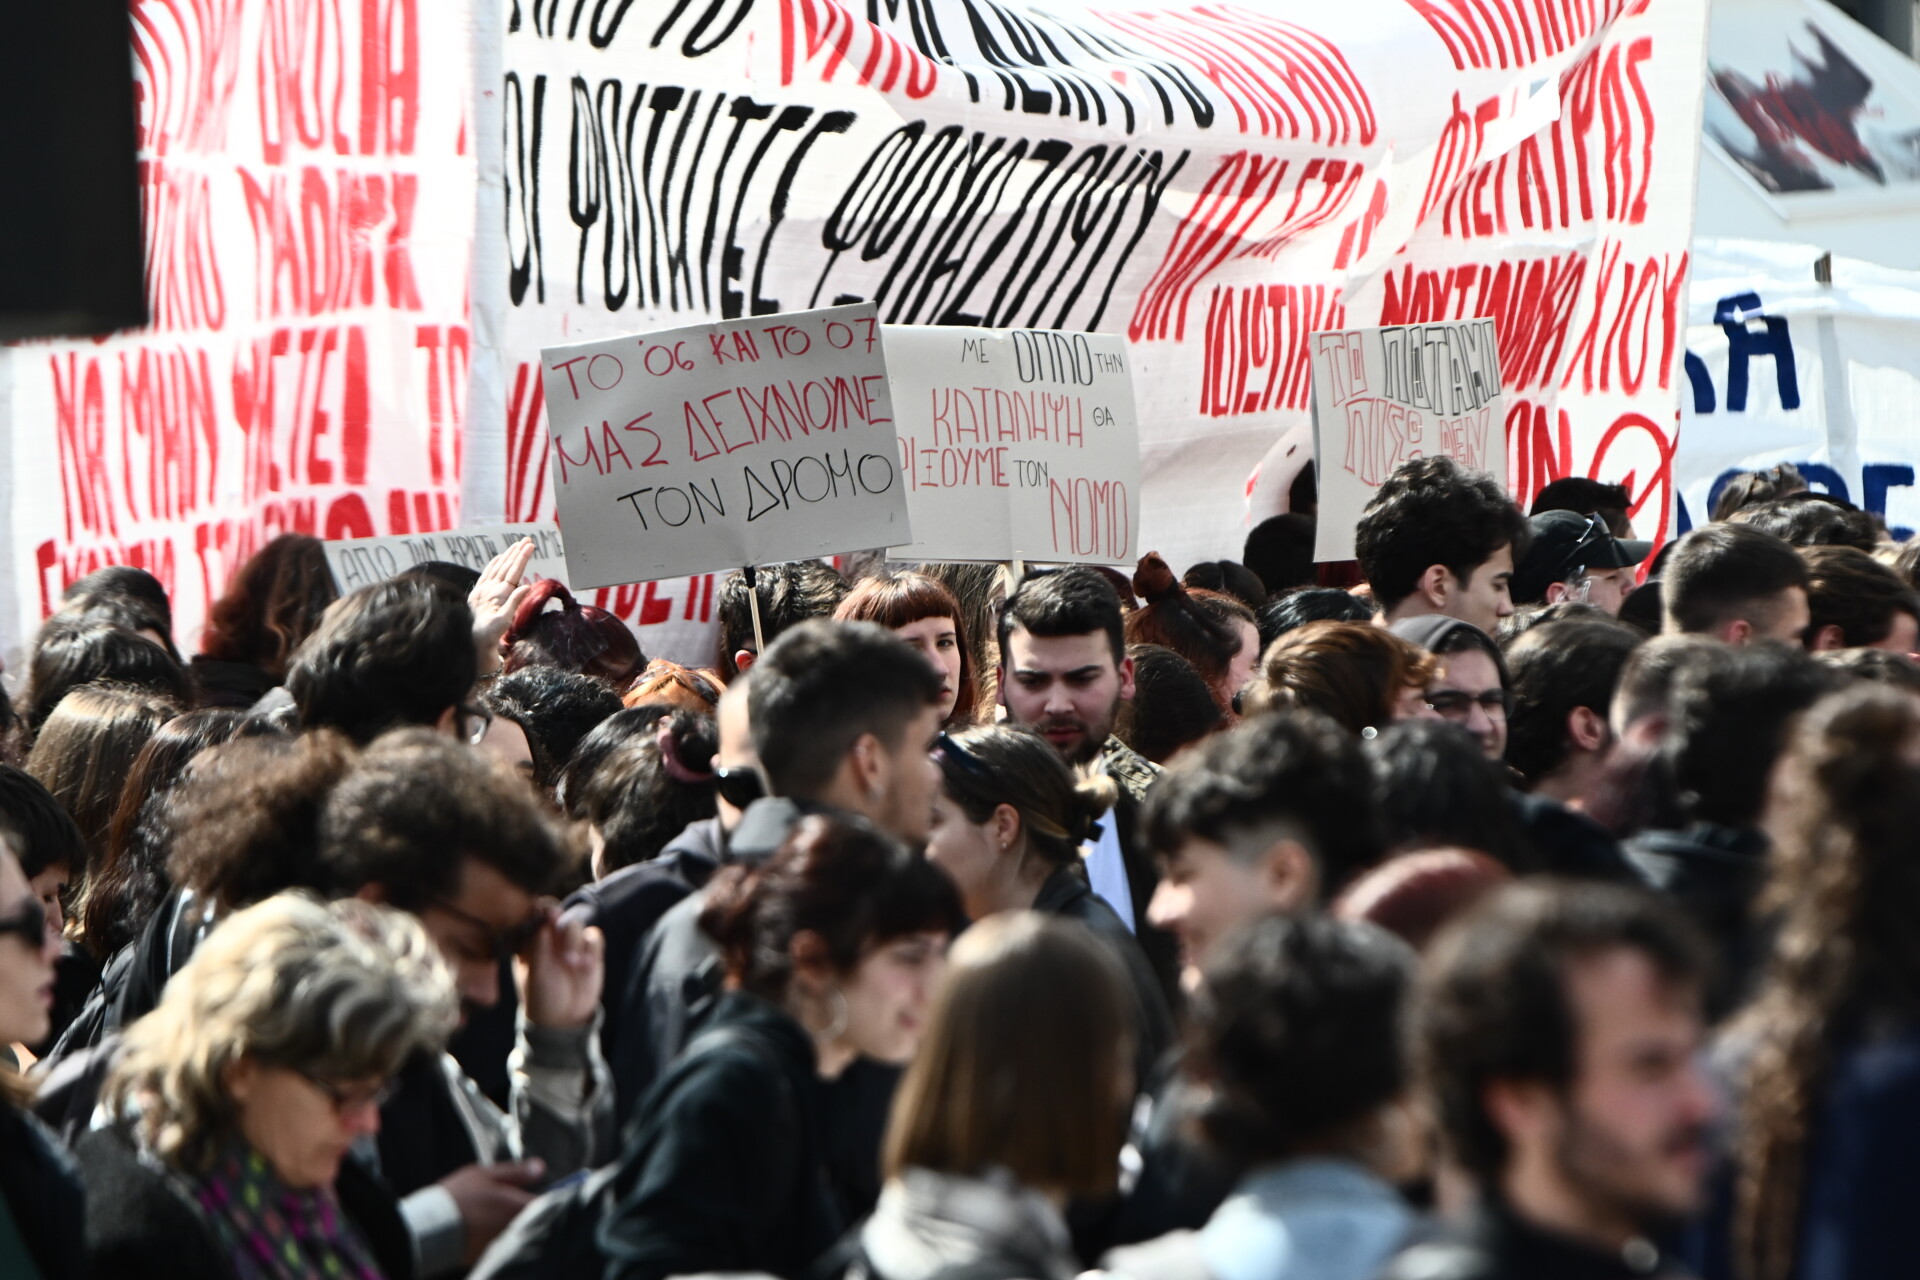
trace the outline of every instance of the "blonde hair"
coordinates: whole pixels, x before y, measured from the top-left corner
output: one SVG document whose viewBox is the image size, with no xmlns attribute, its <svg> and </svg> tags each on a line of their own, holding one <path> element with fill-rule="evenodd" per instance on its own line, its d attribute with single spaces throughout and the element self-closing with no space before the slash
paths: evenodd
<svg viewBox="0 0 1920 1280">
<path fill-rule="evenodd" d="M 458 1008 L 452 978 L 432 941 L 412 915 L 354 900 L 327 903 L 290 891 L 234 914 L 217 928 L 167 986 L 158 1008 L 131 1026 L 103 1094 L 109 1113 L 133 1119 L 147 1148 L 175 1167 L 205 1168 L 233 1133 L 237 1115 L 222 1083 L 226 1069 L 244 1057 L 318 1077 L 348 1081 L 389 1077 L 418 1050 L 439 1051 L 456 1025 Z"/>
</svg>

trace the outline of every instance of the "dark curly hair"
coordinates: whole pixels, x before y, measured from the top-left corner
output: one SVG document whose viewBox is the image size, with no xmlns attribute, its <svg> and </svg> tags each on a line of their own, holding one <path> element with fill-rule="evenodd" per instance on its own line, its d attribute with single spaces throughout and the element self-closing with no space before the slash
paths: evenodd
<svg viewBox="0 0 1920 1280">
<path fill-rule="evenodd" d="M 1510 546 L 1515 564 L 1523 560 L 1531 541 L 1530 524 L 1504 490 L 1489 475 L 1464 468 L 1447 456 L 1414 458 L 1395 469 L 1365 507 L 1355 530 L 1356 558 L 1377 599 L 1389 610 L 1414 592 L 1425 570 L 1438 563 L 1464 582 L 1502 548 Z"/>
<path fill-rule="evenodd" d="M 787 630 L 806 619 L 831 617 L 851 588 L 843 576 L 829 564 L 816 560 L 805 560 L 761 567 L 754 572 L 763 640 L 769 646 Z M 739 651 L 757 651 L 745 575 L 734 570 L 720 584 L 716 609 L 721 631 L 720 672 L 729 682 L 739 674 L 734 655 Z"/>
<path fill-rule="evenodd" d="M 473 619 L 466 602 L 419 579 L 392 579 L 353 591 L 328 608 L 320 624 L 293 655 L 285 683 L 297 706 L 303 728 L 332 728 L 363 744 L 398 725 L 431 725 L 468 696 L 477 676 L 478 660 L 472 635 Z"/>
<path fill-rule="evenodd" d="M 532 664 L 494 678 L 482 693 L 480 703 L 497 717 L 514 721 L 523 731 L 530 747 L 535 785 L 551 792 L 578 743 L 594 728 L 622 709 L 621 700 L 603 681 L 553 666 Z"/>
<path fill-rule="evenodd" d="M 1533 870 L 1536 857 L 1512 805 L 1506 769 L 1487 757 L 1465 727 L 1445 721 L 1422 719 L 1392 723 L 1364 748 L 1375 770 L 1373 807 L 1383 825 L 1386 848 L 1393 852 L 1453 846 L 1480 851 L 1517 873 Z"/>
<path fill-rule="evenodd" d="M 858 817 L 813 815 L 803 819 L 771 859 L 755 869 L 740 864 L 723 869 L 711 880 L 699 924 L 720 946 L 727 975 L 734 985 L 770 1001 L 782 1001 L 793 974 L 791 942 L 802 931 L 816 933 L 825 945 L 828 963 L 841 974 L 850 974 L 871 948 L 896 938 L 924 932 L 958 933 L 966 924 L 958 891 L 943 871 Z"/>
<path fill-rule="evenodd" d="M 291 654 L 314 629 L 338 595 L 320 540 L 307 534 L 287 533 L 268 541 L 234 574 L 224 595 L 211 606 L 200 652 L 217 660 L 252 664 L 276 677 L 283 677 Z"/>
<path fill-rule="evenodd" d="M 652 860 L 691 823 L 716 816 L 716 785 L 712 769 L 719 738 L 714 720 L 682 709 L 660 719 L 654 733 L 635 736 L 609 752 L 586 780 L 582 796 L 585 815 L 604 841 L 596 873 L 603 878 L 618 869 Z"/>
<path fill-rule="evenodd" d="M 1508 718 L 1507 761 L 1532 787 L 1559 768 L 1569 754 L 1567 730 L 1569 716 L 1579 707 L 1590 708 L 1603 722 L 1608 718 L 1614 692 L 1628 659 L 1646 638 L 1635 628 L 1611 620 L 1549 622 L 1530 629 L 1505 651 L 1513 698 L 1513 709 Z"/>
<path fill-rule="evenodd" d="M 1196 836 L 1231 849 L 1237 840 L 1278 830 L 1301 841 L 1317 864 L 1321 897 L 1329 899 L 1357 873 L 1379 860 L 1383 838 L 1373 802 L 1373 772 L 1357 741 L 1324 716 L 1297 711 L 1258 716 L 1183 753 L 1148 792 L 1141 821 L 1148 842 L 1157 853 L 1170 856 L 1188 836 Z"/>
<path fill-rule="evenodd" d="M 1205 1141 L 1240 1168 L 1281 1160 L 1337 1142 L 1405 1091 L 1410 1075 L 1401 1012 L 1413 979 L 1413 954 L 1402 942 L 1377 927 L 1316 916 L 1269 916 L 1230 936 L 1209 964 L 1192 1009 L 1193 1076 L 1207 1087 L 1207 1099 L 1194 1118 Z"/>
<path fill-rule="evenodd" d="M 1727 518 L 1733 525 L 1742 525 L 1773 535 L 1796 547 L 1845 546 L 1871 553 L 1886 537 L 1885 527 L 1875 515 L 1835 496 L 1804 490 L 1793 494 L 1742 508 Z"/>
<path fill-rule="evenodd" d="M 1565 985 L 1569 968 L 1622 947 L 1645 955 L 1666 987 L 1695 994 L 1703 990 L 1707 963 L 1704 943 L 1673 906 L 1644 891 L 1597 883 L 1531 879 L 1501 887 L 1447 926 L 1428 951 L 1413 1008 L 1417 1059 L 1446 1148 L 1485 1191 L 1495 1188 L 1508 1160 L 1508 1141 L 1484 1108 L 1487 1085 L 1497 1080 L 1535 1080 L 1563 1093 L 1575 1079 L 1580 1031 Z"/>
</svg>

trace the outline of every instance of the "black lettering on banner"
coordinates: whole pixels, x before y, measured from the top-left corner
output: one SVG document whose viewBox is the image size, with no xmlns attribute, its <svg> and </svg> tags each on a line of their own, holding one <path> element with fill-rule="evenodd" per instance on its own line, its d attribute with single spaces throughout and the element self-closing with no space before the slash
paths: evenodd
<svg viewBox="0 0 1920 1280">
<path fill-rule="evenodd" d="M 850 450 L 840 450 L 837 459 L 831 450 L 818 455 L 807 454 L 795 459 L 771 459 L 761 470 L 750 464 L 743 467 L 743 484 L 748 500 L 749 523 L 773 512 L 793 510 L 796 504 L 808 506 L 832 499 L 882 495 L 892 488 L 898 473 L 891 456 L 870 453 L 853 460 Z"/>
<path fill-rule="evenodd" d="M 545 297 L 539 210 L 539 176 L 541 160 L 542 122 L 547 76 L 534 76 L 530 128 L 522 81 L 516 72 L 507 72 L 503 84 L 503 188 L 509 268 L 509 297 L 515 307 L 524 303 L 530 284 L 534 285 L 536 301 L 544 303 Z"/>
<path fill-rule="evenodd" d="M 728 41 L 751 11 L 756 0 L 672 0 L 670 8 L 652 32 L 648 47 L 659 48 L 683 17 L 692 19 L 682 33 L 679 50 L 682 57 L 698 58 Z M 588 0 L 573 0 L 562 32 L 561 27 L 562 0 L 530 0 L 531 29 L 537 37 L 573 40 L 580 35 L 584 16 L 588 41 L 596 50 L 609 47 L 619 32 L 635 0 L 592 0 L 590 12 Z M 508 22 L 508 32 L 520 32 L 527 23 L 522 14 L 521 0 L 513 0 Z M 655 11 L 662 0 L 655 0 L 642 11 Z"/>
<path fill-rule="evenodd" d="M 949 125 L 928 136 L 926 121 L 912 121 L 885 137 L 859 168 L 821 231 L 830 256 L 805 306 L 814 307 L 873 299 L 885 323 L 1094 330 L 1101 322 L 1121 272 L 1150 224 L 1159 202 L 1190 155 L 1094 143 L 1077 149 L 1067 141 L 995 137 Z M 1007 206 L 1004 195 L 1022 161 L 1038 161 L 1009 214 L 989 219 L 985 211 Z M 858 267 L 880 260 L 887 264 L 878 284 L 863 290 Z M 844 287 L 833 293 L 828 286 L 837 276 Z"/>
</svg>

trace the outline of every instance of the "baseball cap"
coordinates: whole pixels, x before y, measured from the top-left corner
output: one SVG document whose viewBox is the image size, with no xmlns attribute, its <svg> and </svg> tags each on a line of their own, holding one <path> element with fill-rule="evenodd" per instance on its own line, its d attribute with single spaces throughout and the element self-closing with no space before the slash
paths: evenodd
<svg viewBox="0 0 1920 1280">
<path fill-rule="evenodd" d="M 1601 515 L 1583 515 L 1568 511 L 1549 511 L 1530 517 L 1533 539 L 1530 549 L 1511 580 L 1511 594 L 1516 604 L 1543 601 L 1548 587 L 1580 571 L 1635 567 L 1645 560 L 1652 550 L 1651 542 L 1615 539 Z"/>
</svg>

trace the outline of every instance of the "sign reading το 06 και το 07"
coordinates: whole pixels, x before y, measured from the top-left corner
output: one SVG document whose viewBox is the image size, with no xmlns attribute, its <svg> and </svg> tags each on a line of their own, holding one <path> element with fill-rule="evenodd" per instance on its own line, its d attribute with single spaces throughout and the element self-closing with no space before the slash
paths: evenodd
<svg viewBox="0 0 1920 1280">
<path fill-rule="evenodd" d="M 872 303 L 762 316 L 544 349 L 542 360 L 551 460 L 571 586 L 584 589 L 901 544 L 912 541 L 883 344 Z"/>
<path fill-rule="evenodd" d="M 1367 503 L 1395 468 L 1412 458 L 1445 454 L 1506 484 L 1505 410 L 1493 319 L 1476 319 L 1320 332 L 1311 336 L 1311 372 L 1319 500 L 1315 561 L 1345 560 L 1354 558 L 1355 527 Z"/>
<path fill-rule="evenodd" d="M 1122 564 L 1135 560 L 1141 481 L 1139 432 L 1126 343 L 1119 335 L 1033 330 L 890 326 L 885 331 L 898 439 L 915 542 L 894 548 L 895 558 L 925 560 L 1012 560 Z"/>
</svg>

